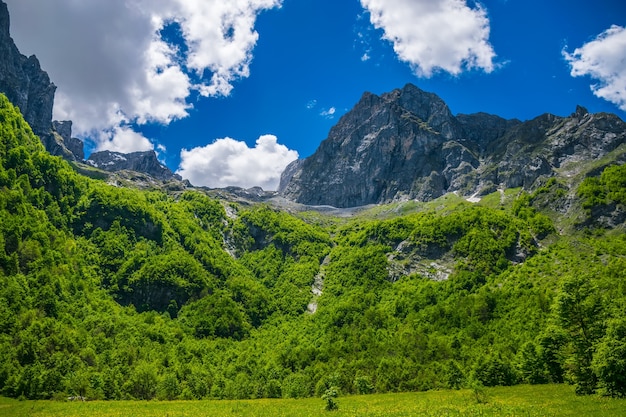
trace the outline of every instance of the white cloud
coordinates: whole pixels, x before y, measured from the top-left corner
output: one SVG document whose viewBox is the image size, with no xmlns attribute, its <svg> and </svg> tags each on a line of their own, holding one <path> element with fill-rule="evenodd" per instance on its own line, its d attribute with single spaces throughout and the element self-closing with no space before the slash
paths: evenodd
<svg viewBox="0 0 626 417">
<path fill-rule="evenodd" d="M 597 96 L 615 104 L 622 110 L 626 111 L 626 28 L 614 25 L 592 40 L 570 54 L 564 49 L 562 53 L 571 66 L 571 75 L 575 77 L 588 75 L 600 83 L 590 85 L 593 93 Z"/>
<path fill-rule="evenodd" d="M 319 114 L 322 116 L 330 119 L 334 118 L 335 112 L 336 114 L 336 108 L 334 107 L 332 107 L 326 110 L 324 110 Z"/>
<path fill-rule="evenodd" d="M 201 75 L 207 70 L 212 73 L 210 82 L 200 85 L 200 93 L 206 96 L 228 95 L 232 89 L 232 82 L 238 78 L 249 76 L 249 65 L 252 58 L 252 50 L 256 44 L 259 34 L 253 30 L 257 14 L 263 10 L 281 6 L 282 0 L 237 0 L 233 1 L 213 0 L 176 0 L 180 7 L 178 20 L 180 20 L 189 50 L 187 61 L 187 66 Z"/>
<path fill-rule="evenodd" d="M 363 51 L 360 59 L 364 62 L 370 60 L 373 49 L 372 44 L 372 38 L 377 36 L 375 30 L 369 22 L 366 23 L 367 19 L 367 14 L 365 11 L 357 16 L 357 22 L 354 27 L 353 30 L 355 34 L 355 38 L 354 49 Z"/>
<path fill-rule="evenodd" d="M 154 146 L 149 140 L 142 135 L 125 126 L 116 126 L 110 129 L 97 132 L 97 144 L 96 151 L 110 150 L 115 152 L 128 153 L 132 152 L 153 150 Z"/>
<path fill-rule="evenodd" d="M 262 135 L 256 142 L 255 147 L 251 148 L 244 142 L 235 140 L 231 138 L 223 138 L 203 147 L 197 147 L 190 150 L 182 149 L 181 154 L 181 162 L 177 173 L 197 186 L 205 186 L 213 188 L 220 188 L 228 186 L 237 186 L 245 188 L 259 186 L 266 190 L 277 190 L 280 179 L 280 175 L 288 164 L 298 158 L 298 153 L 277 142 L 276 135 Z"/>
<path fill-rule="evenodd" d="M 96 1 L 58 0 L 53 1 L 29 0 L 7 0 L 11 17 L 11 33 L 22 53 L 36 54 L 58 88 L 53 117 L 60 120 L 72 119 L 76 136 L 93 138 L 98 148 L 112 145 L 113 141 L 106 138 L 117 129 L 128 130 L 128 123 L 144 124 L 150 122 L 168 124 L 174 120 L 186 117 L 191 106 L 188 99 L 195 90 L 206 96 L 228 95 L 237 79 L 249 76 L 249 66 L 258 35 L 254 28 L 257 15 L 263 10 L 281 6 L 282 0 L 118 0 Z M 180 25 L 184 46 L 184 54 L 174 45 L 165 42 L 160 33 L 165 26 L 173 23 Z"/>
<path fill-rule="evenodd" d="M 456 75 L 467 69 L 480 69 L 490 73 L 494 68 L 495 53 L 489 42 L 490 24 L 486 11 L 478 4 L 473 8 L 469 7 L 465 0 L 360 0 L 363 7 L 369 11 L 371 24 L 384 31 L 383 38 L 391 42 L 399 59 L 410 64 L 417 76 L 430 77 L 435 72 L 440 70 Z"/>
</svg>

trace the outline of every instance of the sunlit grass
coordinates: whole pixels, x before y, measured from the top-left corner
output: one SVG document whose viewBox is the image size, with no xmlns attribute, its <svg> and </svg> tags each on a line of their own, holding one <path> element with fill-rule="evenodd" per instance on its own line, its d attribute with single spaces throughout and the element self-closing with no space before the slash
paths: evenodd
<svg viewBox="0 0 626 417">
<path fill-rule="evenodd" d="M 161 402 L 157 401 L 65 402 L 43 401 L 22 401 L 0 398 L 0 415 L 20 417 L 24 416 L 39 417 L 61 416 L 68 417 L 130 417 L 135 416 L 158 417 L 243 416 L 317 416 L 321 415 L 340 416 L 489 416 L 522 416 L 526 417 L 565 416 L 626 416 L 626 400 L 605 398 L 596 396 L 575 396 L 572 386 L 560 385 L 523 386 L 487 388 L 478 397 L 473 390 L 441 391 L 338 397 L 339 410 L 331 412 L 324 411 L 324 402 L 319 398 L 297 399 L 271 399 L 228 401 L 183 401 Z"/>
</svg>

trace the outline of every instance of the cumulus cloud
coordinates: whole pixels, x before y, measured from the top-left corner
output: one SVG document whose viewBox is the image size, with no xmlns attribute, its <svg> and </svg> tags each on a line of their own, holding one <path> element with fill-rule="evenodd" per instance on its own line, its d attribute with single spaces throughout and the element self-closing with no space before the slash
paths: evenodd
<svg viewBox="0 0 626 417">
<path fill-rule="evenodd" d="M 259 186 L 266 190 L 277 190 L 281 174 L 288 164 L 298 158 L 298 153 L 277 142 L 277 137 L 273 135 L 262 135 L 256 142 L 255 147 L 251 148 L 244 142 L 238 141 L 231 138 L 223 138 L 203 147 L 197 147 L 189 150 L 183 149 L 180 154 L 181 160 L 177 173 L 197 186 L 205 186 L 213 188 L 220 188 L 228 186 L 238 186 L 244 188 Z"/>
<path fill-rule="evenodd" d="M 115 142 L 109 138 L 120 136 L 115 132 L 128 130 L 128 125 L 153 122 L 167 124 L 174 120 L 186 117 L 191 106 L 188 100 L 194 90 L 205 96 L 228 96 L 236 79 L 249 76 L 249 66 L 258 35 L 254 28 L 257 15 L 263 10 L 281 6 L 282 0 L 125 0 L 90 1 L 62 0 L 51 1 L 31 0 L 7 0 L 12 20 L 12 35 L 23 54 L 36 54 L 58 88 L 53 117 L 60 120 L 71 119 L 77 136 L 93 138 L 98 148 L 113 146 Z M 175 23 L 180 28 L 181 44 L 169 44 L 161 35 L 164 28 Z M 122 147 L 133 150 L 143 150 L 146 144 L 142 135 L 127 135 L 127 140 L 138 140 Z"/>
<path fill-rule="evenodd" d="M 622 110 L 626 111 L 626 28 L 613 25 L 593 40 L 576 49 L 571 54 L 564 49 L 562 53 L 565 59 L 569 62 L 571 69 L 571 75 L 575 77 L 588 75 L 599 82 L 591 85 L 591 89 L 596 96 L 612 102 Z"/>
<path fill-rule="evenodd" d="M 95 150 L 98 151 L 108 150 L 116 152 L 125 153 L 153 150 L 154 146 L 150 140 L 126 126 L 116 126 L 110 129 L 97 132 L 97 146 Z"/>
<path fill-rule="evenodd" d="M 440 70 L 456 75 L 467 69 L 481 69 L 487 72 L 493 72 L 495 53 L 489 41 L 490 23 L 485 10 L 478 4 L 473 8 L 468 6 L 465 0 L 360 0 L 362 5 L 370 14 L 370 21 L 375 27 L 384 31 L 383 38 L 391 42 L 399 59 L 410 64 L 417 76 L 430 77 L 435 72 Z"/>
</svg>

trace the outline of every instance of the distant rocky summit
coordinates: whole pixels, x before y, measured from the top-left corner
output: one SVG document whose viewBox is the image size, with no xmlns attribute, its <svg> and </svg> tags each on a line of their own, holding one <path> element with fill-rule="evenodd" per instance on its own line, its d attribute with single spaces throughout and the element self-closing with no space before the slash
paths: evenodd
<svg viewBox="0 0 626 417">
<path fill-rule="evenodd" d="M 174 173 L 168 168 L 159 162 L 154 151 L 123 153 L 108 151 L 99 151 L 91 154 L 86 162 L 92 166 L 110 172 L 125 170 L 135 171 L 147 174 L 157 179 L 166 181 L 172 179 L 183 180 L 180 176 Z"/>
<path fill-rule="evenodd" d="M 529 121 L 507 120 L 497 116 L 483 113 L 453 116 L 448 107 L 439 97 L 409 84 L 402 88 L 379 96 L 371 93 L 365 93 L 355 107 L 340 119 L 314 154 L 307 158 L 295 161 L 286 168 L 282 175 L 278 192 L 284 197 L 303 204 L 348 207 L 410 199 L 428 201 L 449 192 L 456 192 L 465 196 L 482 195 L 504 188 L 522 187 L 532 189 L 539 179 L 568 174 L 563 169 L 577 161 L 600 158 L 624 143 L 626 138 L 626 124 L 616 115 L 607 113 L 591 114 L 579 106 L 569 118 L 546 114 Z"/>
<path fill-rule="evenodd" d="M 4 93 L 13 104 L 19 108 L 24 118 L 29 124 L 35 134 L 39 137 L 46 148 L 52 155 L 59 155 L 69 160 L 84 160 L 82 141 L 71 137 L 71 122 L 52 122 L 52 112 L 56 87 L 50 80 L 48 74 L 41 69 L 39 61 L 34 55 L 27 57 L 21 54 L 10 35 L 10 19 L 7 6 L 4 2 L 0 1 L 0 63 L 0 92 Z"/>
</svg>

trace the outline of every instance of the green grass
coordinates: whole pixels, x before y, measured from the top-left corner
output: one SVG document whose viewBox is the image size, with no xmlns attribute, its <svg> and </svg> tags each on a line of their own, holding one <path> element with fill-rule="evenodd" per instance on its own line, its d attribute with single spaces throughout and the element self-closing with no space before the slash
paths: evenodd
<svg viewBox="0 0 626 417">
<path fill-rule="evenodd" d="M 429 202 L 422 202 L 414 200 L 375 205 L 356 212 L 353 217 L 356 219 L 377 219 L 382 220 L 424 211 L 452 211 L 462 204 L 468 204 L 464 198 L 453 193 L 448 193 Z"/>
<path fill-rule="evenodd" d="M 157 417 L 246 416 L 364 416 L 516 416 L 522 417 L 567 416 L 626 416 L 626 399 L 612 399 L 595 396 L 575 396 L 572 386 L 560 385 L 521 386 L 486 388 L 478 392 L 470 390 L 446 391 L 339 397 L 339 410 L 331 412 L 323 411 L 324 403 L 320 398 L 297 399 L 272 399 L 229 401 L 179 401 L 165 402 L 153 401 L 79 402 L 23 401 L 0 398 L 0 415 L 19 417 L 23 416 L 36 417 L 62 416 L 67 417 L 130 417 L 134 416 Z"/>
</svg>

